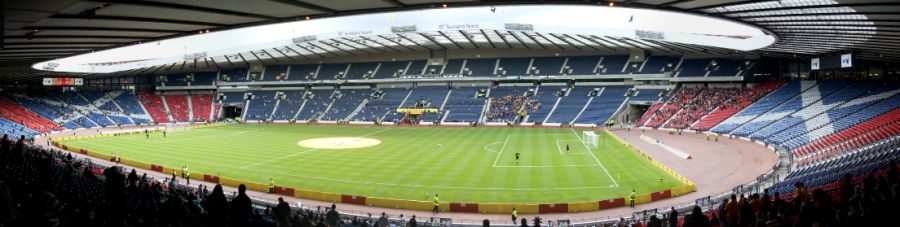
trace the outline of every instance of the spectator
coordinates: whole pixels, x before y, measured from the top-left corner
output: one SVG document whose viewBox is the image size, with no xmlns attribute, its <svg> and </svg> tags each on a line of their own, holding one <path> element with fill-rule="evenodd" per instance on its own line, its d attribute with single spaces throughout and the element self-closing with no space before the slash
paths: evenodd
<svg viewBox="0 0 900 227">
<path fill-rule="evenodd" d="M 203 205 L 207 212 L 206 223 L 210 226 L 225 226 L 227 219 L 227 212 L 228 202 L 223 192 L 222 186 L 218 183 L 214 188 L 211 194 L 204 199 Z"/>
<path fill-rule="evenodd" d="M 249 223 L 252 212 L 251 200 L 246 194 L 246 187 L 244 184 L 240 184 L 238 190 L 238 195 L 231 201 L 230 206 L 230 210 L 229 221 L 232 226 L 244 226 Z"/>
<path fill-rule="evenodd" d="M 668 220 L 668 226 L 677 226 L 678 216 L 679 218 L 679 213 L 674 208 L 674 206 L 670 208 L 670 212 L 668 216 L 670 218 L 666 219 Z"/>
<path fill-rule="evenodd" d="M 278 199 L 278 203 L 273 211 L 275 215 L 276 219 L 276 223 L 277 223 L 279 227 L 290 227 L 289 218 L 290 220 L 291 211 L 290 206 L 285 202 L 283 198 L 279 197 Z M 332 225 L 335 226 L 337 225 Z"/>
<path fill-rule="evenodd" d="M 329 226 L 338 226 L 339 215 L 336 210 L 336 205 L 334 204 L 332 204 L 331 208 L 326 215 L 326 219 Z"/>
<path fill-rule="evenodd" d="M 693 206 L 691 214 L 684 217 L 684 227 L 710 227 L 711 225 L 709 220 L 702 212 L 701 208 L 698 206 Z M 670 221 L 670 226 L 676 226 L 678 225 L 673 225 Z M 678 223 L 673 223 L 676 224 Z"/>
</svg>

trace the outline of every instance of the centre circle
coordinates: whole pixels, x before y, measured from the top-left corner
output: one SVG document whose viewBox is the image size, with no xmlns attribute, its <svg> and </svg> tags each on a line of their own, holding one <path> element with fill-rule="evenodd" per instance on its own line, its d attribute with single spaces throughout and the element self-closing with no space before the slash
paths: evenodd
<svg viewBox="0 0 900 227">
<path fill-rule="evenodd" d="M 381 143 L 381 141 L 376 139 L 365 138 L 355 137 L 332 137 L 328 138 L 320 138 L 303 140 L 297 143 L 303 147 L 318 149 L 349 149 L 369 147 L 377 145 Z"/>
</svg>

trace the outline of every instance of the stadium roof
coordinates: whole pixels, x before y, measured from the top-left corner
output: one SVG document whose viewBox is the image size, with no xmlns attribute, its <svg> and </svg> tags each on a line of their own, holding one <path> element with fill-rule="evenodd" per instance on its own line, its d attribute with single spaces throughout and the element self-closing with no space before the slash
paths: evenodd
<svg viewBox="0 0 900 227">
<path fill-rule="evenodd" d="M 0 52 L 0 81 L 33 80 L 48 75 L 61 75 L 30 69 L 33 63 L 101 50 L 177 37 L 273 23 L 368 13 L 432 8 L 483 5 L 542 4 L 568 4 L 609 5 L 610 1 L 489 1 L 373 0 L 284 0 L 262 1 L 238 0 L 205 0 L 193 1 L 159 0 L 135 1 L 23 0 L 19 1 L 4 1 L 4 47 Z M 813 55 L 852 51 L 860 58 L 900 62 L 900 2 L 889 0 L 795 0 L 773 1 L 713 0 L 614 0 L 611 5 L 695 13 L 739 21 L 766 29 L 779 38 L 775 44 L 751 53 L 788 56 L 793 55 Z M 251 61 L 274 63 L 295 58 L 312 58 L 398 51 L 475 48 L 520 48 L 558 50 L 596 49 L 626 52 L 630 49 L 643 49 L 664 53 L 744 54 L 729 49 L 614 37 L 561 37 L 525 32 L 474 30 L 458 30 L 451 32 L 424 32 L 375 38 L 371 40 L 339 39 L 320 44 L 312 50 L 298 45 L 290 50 L 275 48 L 252 51 L 237 56 L 199 59 L 189 62 L 127 72 L 123 74 L 134 74 L 190 68 L 204 69 L 235 66 Z M 84 75 L 88 77 L 109 75 Z"/>
</svg>

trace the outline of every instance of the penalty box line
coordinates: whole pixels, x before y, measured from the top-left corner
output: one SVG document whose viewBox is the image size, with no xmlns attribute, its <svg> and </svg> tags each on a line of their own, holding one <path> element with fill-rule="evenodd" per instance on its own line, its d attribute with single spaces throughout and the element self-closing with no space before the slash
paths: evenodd
<svg viewBox="0 0 900 227">
<path fill-rule="evenodd" d="M 612 177 L 610 173 L 600 161 L 589 147 L 585 144 L 583 140 L 580 140 L 580 142 L 587 150 L 591 155 L 593 158 L 600 166 L 604 171 L 611 181 L 614 183 L 615 187 L 619 186 L 618 182 Z M 577 137 L 575 138 L 580 138 L 573 128 L 570 128 L 571 132 Z"/>
</svg>

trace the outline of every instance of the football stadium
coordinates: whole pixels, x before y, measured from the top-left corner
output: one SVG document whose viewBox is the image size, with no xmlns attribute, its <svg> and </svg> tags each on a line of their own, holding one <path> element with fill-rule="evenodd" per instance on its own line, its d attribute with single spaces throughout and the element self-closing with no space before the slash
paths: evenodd
<svg viewBox="0 0 900 227">
<path fill-rule="evenodd" d="M 404 0 L 40 0 L 3 0 L 3 26 L 0 53 L 0 226 L 519 226 L 727 226 L 900 226 L 890 214 L 900 212 L 900 179 L 897 175 L 900 139 L 900 2 L 889 0 L 578 0 L 574 1 Z"/>
</svg>

